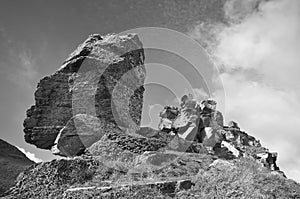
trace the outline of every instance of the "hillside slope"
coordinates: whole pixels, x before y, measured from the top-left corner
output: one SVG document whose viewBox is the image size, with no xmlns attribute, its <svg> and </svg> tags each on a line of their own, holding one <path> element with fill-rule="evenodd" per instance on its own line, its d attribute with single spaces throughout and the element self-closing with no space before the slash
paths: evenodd
<svg viewBox="0 0 300 199">
<path fill-rule="evenodd" d="M 243 158 L 232 160 L 228 160 L 220 159 L 216 156 L 207 154 L 199 154 L 171 152 L 158 153 L 154 152 L 151 159 L 145 154 L 141 155 L 139 159 L 146 159 L 146 162 L 141 163 L 133 169 L 127 169 L 132 167 L 131 162 L 111 161 L 109 166 L 105 164 L 96 157 L 82 156 L 74 159 L 66 160 L 54 160 L 50 162 L 40 163 L 29 169 L 19 176 L 17 185 L 3 198 L 9 199 L 18 198 L 59 198 L 63 199 L 78 198 L 188 198 L 260 198 L 300 198 L 300 185 L 295 182 L 275 173 L 263 167 L 252 159 L 248 158 Z M 162 167 L 157 167 L 157 160 L 161 158 L 165 159 L 173 156 L 177 158 L 173 162 Z"/>
<path fill-rule="evenodd" d="M 15 184 L 15 181 L 17 177 L 20 173 L 31 165 L 35 163 L 34 162 L 30 160 L 18 149 L 14 146 L 8 143 L 1 139 L 0 140 L 0 195 L 4 193 L 7 190 Z"/>
</svg>

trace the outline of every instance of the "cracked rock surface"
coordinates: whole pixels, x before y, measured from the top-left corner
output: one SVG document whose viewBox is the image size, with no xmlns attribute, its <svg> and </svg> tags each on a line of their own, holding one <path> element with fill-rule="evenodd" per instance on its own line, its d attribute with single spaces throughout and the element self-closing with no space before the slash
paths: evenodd
<svg viewBox="0 0 300 199">
<path fill-rule="evenodd" d="M 28 109 L 26 118 L 24 122 L 25 141 L 43 149 L 50 149 L 55 145 L 55 153 L 64 156 L 73 156 L 82 153 L 83 149 L 95 142 L 104 134 L 103 127 L 108 128 L 116 124 L 127 132 L 132 133 L 139 129 L 142 109 L 144 88 L 143 85 L 146 73 L 144 65 L 144 52 L 140 41 L 136 34 L 118 35 L 113 34 L 105 36 L 95 34 L 88 37 L 66 60 L 57 72 L 40 80 L 34 95 L 35 101 L 35 105 Z M 100 126 L 98 124 L 96 135 L 95 128 L 88 128 L 95 124 L 95 120 L 99 120 Z M 80 149 L 74 151 L 68 146 L 76 144 Z M 59 134 L 60 139 L 56 139 Z M 82 138 L 84 143 L 80 143 Z M 81 131 L 84 128 L 85 132 Z"/>
</svg>

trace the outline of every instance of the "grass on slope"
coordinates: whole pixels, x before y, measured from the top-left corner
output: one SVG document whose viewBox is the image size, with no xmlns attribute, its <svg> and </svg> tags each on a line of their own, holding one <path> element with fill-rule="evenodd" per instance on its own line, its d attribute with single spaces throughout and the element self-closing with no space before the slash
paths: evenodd
<svg viewBox="0 0 300 199">
<path fill-rule="evenodd" d="M 266 199 L 276 198 L 285 199 L 300 199 L 300 185 L 294 181 L 285 178 L 277 174 L 272 173 L 266 169 L 262 167 L 252 159 L 243 158 L 235 162 L 234 166 L 212 167 L 208 170 L 201 170 L 195 178 L 195 185 L 192 190 L 179 194 L 177 198 L 203 198 L 207 199 L 218 198 L 226 198 L 247 199 L 245 198 Z"/>
</svg>

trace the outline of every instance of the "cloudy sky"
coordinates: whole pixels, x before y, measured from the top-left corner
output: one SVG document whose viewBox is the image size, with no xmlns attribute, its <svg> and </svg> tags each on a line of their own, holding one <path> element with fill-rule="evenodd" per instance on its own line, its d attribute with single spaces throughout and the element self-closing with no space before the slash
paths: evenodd
<svg viewBox="0 0 300 199">
<path fill-rule="evenodd" d="M 202 74 L 206 79 L 222 81 L 222 90 L 217 86 L 208 91 L 207 87 L 199 77 L 199 86 L 193 86 L 194 90 L 202 97 L 207 94 L 222 102 L 220 108 L 225 116 L 226 121 L 234 120 L 238 122 L 243 130 L 261 140 L 262 144 L 274 151 L 279 153 L 278 161 L 281 168 L 289 177 L 300 181 L 300 148 L 298 144 L 300 140 L 300 90 L 299 86 L 300 58 L 300 2 L 296 0 L 271 0 L 267 1 L 253 0 L 197 0 L 158 0 L 150 1 L 142 0 L 136 1 L 132 0 L 90 1 L 76 0 L 54 0 L 50 1 L 40 0 L 19 1 L 15 0 L 2 0 L 0 8 L 0 113 L 1 138 L 17 146 L 27 153 L 32 158 L 37 160 L 49 160 L 54 157 L 48 151 L 38 149 L 24 142 L 22 129 L 22 125 L 25 115 L 26 109 L 34 103 L 33 94 L 39 79 L 56 71 L 67 56 L 91 33 L 107 34 L 112 32 L 117 33 L 131 29 L 143 27 L 162 27 L 181 32 L 204 46 L 217 70 L 210 68 Z M 170 89 L 152 84 L 148 84 L 146 89 L 143 124 L 155 126 L 158 120 L 154 117 L 164 104 L 171 103 L 174 97 Z M 150 70 L 147 78 L 152 78 L 170 76 L 170 72 L 167 67 L 156 64 Z M 166 87 L 177 86 L 181 93 L 187 92 L 179 81 L 165 83 Z M 147 51 L 150 63 L 156 52 Z M 175 65 L 176 61 L 169 61 L 163 60 L 164 65 Z M 188 54 L 194 53 L 193 49 L 189 49 Z M 202 67 L 213 67 L 211 63 Z M 173 56 L 167 53 L 168 59 Z M 173 78 L 177 77 L 174 72 Z"/>
</svg>

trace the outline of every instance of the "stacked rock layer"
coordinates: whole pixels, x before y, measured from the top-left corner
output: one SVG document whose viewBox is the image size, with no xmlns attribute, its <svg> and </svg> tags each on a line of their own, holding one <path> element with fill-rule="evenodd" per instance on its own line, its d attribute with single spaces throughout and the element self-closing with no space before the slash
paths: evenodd
<svg viewBox="0 0 300 199">
<path fill-rule="evenodd" d="M 25 141 L 43 149 L 53 149 L 54 153 L 66 156 L 73 156 L 82 153 L 84 149 L 99 139 L 105 134 L 104 129 L 111 128 L 121 128 L 124 132 L 132 133 L 136 131 L 140 126 L 144 89 L 143 85 L 145 77 L 144 56 L 142 45 L 136 34 L 130 34 L 121 36 L 117 35 L 108 35 L 103 37 L 98 34 L 92 35 L 72 53 L 57 72 L 40 80 L 35 93 L 35 104 L 27 112 L 27 117 L 24 122 Z"/>
</svg>

